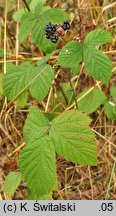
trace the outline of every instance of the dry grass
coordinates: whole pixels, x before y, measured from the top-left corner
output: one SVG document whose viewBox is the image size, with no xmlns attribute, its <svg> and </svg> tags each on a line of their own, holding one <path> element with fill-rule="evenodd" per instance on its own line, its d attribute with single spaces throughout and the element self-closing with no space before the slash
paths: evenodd
<svg viewBox="0 0 116 216">
<path fill-rule="evenodd" d="M 108 120 L 104 112 L 104 107 L 100 107 L 95 113 L 91 115 L 92 121 L 93 119 L 91 126 L 96 134 L 96 140 L 98 151 L 99 161 L 97 167 L 92 167 L 79 165 L 75 165 L 62 159 L 57 156 L 57 167 L 59 183 L 59 190 L 53 194 L 53 199 L 70 199 L 80 200 L 112 199 L 116 199 L 116 174 L 115 170 L 116 160 L 116 148 L 115 141 L 116 127 L 114 121 Z M 47 98 L 39 105 L 31 98 L 25 110 L 20 109 L 13 100 L 9 105 L 6 98 L 0 97 L 0 107 L 1 109 L 0 116 L 0 188 L 1 194 L 0 199 L 26 199 L 27 194 L 24 182 L 23 181 L 13 197 L 8 197 L 3 190 L 4 177 L 10 172 L 18 169 L 17 162 L 20 149 L 25 145 L 22 134 L 22 130 L 28 111 L 28 106 L 32 103 L 43 108 L 44 110 L 53 113 L 58 109 L 51 109 L 50 105 L 53 86 L 50 91 Z M 92 0 L 58 1 L 50 1 L 52 7 L 68 7 L 67 12 L 70 11 L 72 16 L 71 15 L 72 29 L 69 35 L 66 36 L 65 40 L 70 41 L 73 37 L 77 37 L 79 35 L 80 40 L 82 40 L 88 32 L 97 27 L 108 29 L 112 34 L 113 38 L 113 42 L 101 48 L 112 60 L 114 71 L 116 67 L 115 31 L 116 27 L 115 18 L 116 12 L 115 10 L 116 4 L 113 0 L 109 1 Z M 25 61 L 29 57 L 33 62 L 41 58 L 42 54 L 36 49 L 34 45 L 31 45 L 31 50 L 27 49 L 18 43 L 18 39 L 19 25 L 12 20 L 12 13 L 21 6 L 21 1 L 17 0 L 17 3 L 10 3 L 7 1 L 0 1 L 0 47 L 4 49 L 4 58 L 0 58 L 0 71 L 6 73 L 6 62 L 14 62 L 17 66 L 21 61 Z M 86 85 L 92 88 L 97 84 L 99 88 L 103 88 L 102 83 L 94 83 L 92 79 L 87 74 L 84 69 L 79 77 L 77 93 L 83 90 L 83 86 Z M 105 88 L 105 93 L 109 95 L 109 88 L 111 86 L 116 84 L 115 76 L 113 74 L 108 88 Z M 52 64 L 58 58 L 55 55 L 51 60 Z M 63 111 L 66 111 L 66 107 L 62 103 Z M 60 80 L 65 79 L 65 72 L 62 78 L 61 75 Z M 61 106 L 61 104 L 57 104 L 57 107 Z M 68 6 L 65 2 L 69 2 Z M 28 41 L 30 45 L 30 37 Z M 56 90 L 54 94 L 57 94 Z"/>
</svg>

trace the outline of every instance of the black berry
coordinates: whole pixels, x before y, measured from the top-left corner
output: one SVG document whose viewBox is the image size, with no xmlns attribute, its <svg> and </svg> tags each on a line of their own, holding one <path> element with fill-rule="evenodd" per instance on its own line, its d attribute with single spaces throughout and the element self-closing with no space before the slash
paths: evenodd
<svg viewBox="0 0 116 216">
<path fill-rule="evenodd" d="M 64 22 L 61 27 L 63 27 L 61 28 L 65 31 L 69 29 L 70 29 L 70 23 L 68 21 L 64 21 Z"/>
<path fill-rule="evenodd" d="M 46 39 L 50 39 L 50 36 L 48 35 L 46 35 Z"/>
<path fill-rule="evenodd" d="M 59 38 L 57 37 L 59 36 L 54 35 L 50 36 L 50 38 L 51 42 L 56 43 L 57 43 Z"/>
<path fill-rule="evenodd" d="M 47 33 L 46 34 L 46 38 L 49 39 L 50 39 L 51 34 Z"/>
<path fill-rule="evenodd" d="M 45 28 L 46 33 L 50 34 L 48 35 L 53 35 L 55 33 L 56 29 L 55 25 L 53 25 L 50 23 L 46 25 Z"/>
</svg>

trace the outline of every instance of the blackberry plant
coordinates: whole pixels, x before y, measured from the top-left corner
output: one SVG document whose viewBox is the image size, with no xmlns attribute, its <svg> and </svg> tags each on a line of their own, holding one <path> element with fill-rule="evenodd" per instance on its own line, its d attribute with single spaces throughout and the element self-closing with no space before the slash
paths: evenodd
<svg viewBox="0 0 116 216">
<path fill-rule="evenodd" d="M 55 191 L 58 187 L 58 183 L 56 171 L 56 154 L 71 162 L 84 165 L 97 166 L 97 153 L 95 136 L 90 126 L 91 120 L 88 114 L 93 113 L 101 104 L 109 103 L 105 94 L 101 90 L 96 87 L 92 89 L 87 89 L 78 95 L 73 94 L 74 92 L 70 89 L 66 85 L 62 84 L 62 90 L 65 101 L 67 105 L 67 109 L 52 119 L 47 118 L 46 116 L 38 106 L 30 106 L 28 115 L 23 129 L 23 133 L 26 145 L 20 153 L 18 163 L 20 171 L 17 173 L 10 173 L 6 178 L 4 189 L 9 195 L 13 195 L 22 178 L 25 180 L 28 189 L 29 199 L 50 199 L 53 191 Z M 111 33 L 103 29 L 96 29 L 88 33 L 83 43 L 81 43 L 74 39 L 58 49 L 57 50 L 57 43 L 63 39 L 58 36 L 57 27 L 61 27 L 64 31 L 69 30 L 71 26 L 69 23 L 70 17 L 66 12 L 58 8 L 54 8 L 46 7 L 42 2 L 32 0 L 29 6 L 30 10 L 28 11 L 22 8 L 13 15 L 15 21 L 20 22 L 19 40 L 22 44 L 31 33 L 32 41 L 45 56 L 40 60 L 34 63 L 27 61 L 23 62 L 17 66 L 10 64 L 7 65 L 7 72 L 4 77 L 4 82 L 3 86 L 4 94 L 7 98 L 9 100 L 18 102 L 27 97 L 28 93 L 40 104 L 46 97 L 56 78 L 55 70 L 61 68 L 67 68 L 72 71 L 72 70 L 82 64 L 93 79 L 101 82 L 105 85 L 108 85 L 108 82 L 112 73 L 112 64 L 110 59 L 97 47 L 112 41 Z M 53 65 L 49 64 L 49 60 L 53 55 L 57 55 L 57 61 Z M 10 181 L 16 182 L 10 189 Z M 106 104 L 106 111 L 108 114 L 108 104 Z M 75 106 L 78 101 L 78 110 Z"/>
</svg>

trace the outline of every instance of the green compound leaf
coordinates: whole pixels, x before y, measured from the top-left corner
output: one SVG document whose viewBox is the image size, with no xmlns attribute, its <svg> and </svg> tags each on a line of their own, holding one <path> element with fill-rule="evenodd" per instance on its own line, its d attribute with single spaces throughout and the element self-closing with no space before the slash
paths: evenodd
<svg viewBox="0 0 116 216">
<path fill-rule="evenodd" d="M 109 58 L 105 55 L 99 50 L 95 49 L 97 48 L 92 47 L 88 46 L 90 47 L 85 47 L 84 52 L 84 59 L 85 67 L 90 75 L 95 79 L 98 80 L 102 81 L 103 83 L 107 85 L 109 80 L 112 73 L 112 63 Z"/>
<path fill-rule="evenodd" d="M 55 155 L 55 151 L 61 156 L 70 161 L 81 164 L 90 165 L 96 165 L 97 161 L 96 145 L 95 144 L 94 135 L 92 131 L 89 126 L 90 119 L 79 111 L 72 110 L 62 114 L 57 117 L 50 122 L 47 119 L 36 107 L 32 107 L 26 121 L 24 128 L 24 136 L 26 140 L 27 144 L 25 148 L 22 151 L 19 158 L 19 167 L 24 178 L 27 183 L 27 186 L 31 192 L 30 199 L 38 198 L 43 199 L 48 199 L 48 195 L 51 194 L 51 191 L 57 188 L 56 166 Z"/>
<path fill-rule="evenodd" d="M 64 46 L 59 55 L 59 57 L 58 61 L 56 65 L 61 65 L 59 66 L 67 67 L 71 68 L 78 65 L 81 61 L 82 63 L 83 55 L 83 45 L 77 42 L 77 41 L 74 41 L 70 42 Z"/>
<path fill-rule="evenodd" d="M 76 163 L 87 165 L 96 165 L 97 163 L 97 155 L 95 142 L 94 137 L 94 135 L 91 129 L 89 128 L 90 118 L 83 114 L 79 111 L 72 110 L 62 114 L 54 119 L 52 122 L 52 126 L 50 132 L 50 136 L 55 144 L 55 148 L 57 153 L 62 157 L 69 161 Z"/>
<path fill-rule="evenodd" d="M 84 44 L 88 46 L 88 45 L 92 46 L 96 46 L 100 45 L 105 44 L 108 42 L 111 42 L 112 40 L 111 33 L 103 29 L 98 29 L 94 30 L 89 33 L 88 34 L 85 39 L 84 42 Z"/>
<path fill-rule="evenodd" d="M 36 67 L 36 66 L 29 63 L 29 62 L 25 62 L 17 66 L 13 66 L 13 69 L 10 65 L 11 68 L 9 68 L 4 78 L 4 86 L 3 84 L 4 92 L 5 96 L 7 96 L 9 100 L 12 99 L 17 96 L 19 97 L 23 94 L 25 90 L 30 90 L 31 93 L 33 97 L 35 97 L 39 102 L 42 101 L 47 94 L 50 87 L 52 83 L 52 79 L 54 78 L 54 73 L 52 67 L 46 64 L 39 66 L 41 67 Z"/>
<path fill-rule="evenodd" d="M 22 175 L 20 172 L 11 172 L 6 176 L 4 184 L 4 191 L 10 196 L 12 196 L 16 190 L 19 185 L 21 181 Z"/>
<path fill-rule="evenodd" d="M 29 189 L 34 193 L 36 194 L 37 192 L 39 196 L 41 196 L 45 194 L 48 194 L 52 191 L 50 190 L 55 190 L 57 187 L 56 167 L 55 152 L 54 146 L 49 137 L 43 137 L 39 139 L 35 135 L 35 140 L 30 144 L 32 145 L 27 145 L 22 151 L 19 158 L 19 167 L 26 182 Z"/>
<path fill-rule="evenodd" d="M 32 107 L 29 109 L 29 113 L 27 118 L 25 122 L 24 129 L 23 131 L 24 137 L 28 143 L 31 143 L 36 137 L 36 139 L 41 137 L 45 135 L 45 133 L 47 130 L 49 126 L 49 122 L 47 118 L 42 114 L 44 113 L 39 112 L 39 111 L 36 107 Z"/>
<path fill-rule="evenodd" d="M 99 106 L 103 104 L 107 101 L 107 97 L 106 96 L 103 92 L 96 88 L 97 89 L 95 89 L 86 95 L 82 100 L 78 102 L 78 106 L 79 110 L 80 110 L 87 114 L 94 112 Z M 89 91 L 89 89 L 84 91 L 78 95 L 78 99 L 88 91 Z"/>
</svg>

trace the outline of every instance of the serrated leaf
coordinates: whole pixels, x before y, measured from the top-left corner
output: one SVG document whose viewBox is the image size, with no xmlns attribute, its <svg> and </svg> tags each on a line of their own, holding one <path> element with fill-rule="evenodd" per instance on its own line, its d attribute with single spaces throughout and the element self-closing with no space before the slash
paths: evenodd
<svg viewBox="0 0 116 216">
<path fill-rule="evenodd" d="M 35 14 L 37 18 L 37 22 L 38 21 L 41 23 L 40 17 L 42 12 L 46 11 L 48 8 L 49 7 L 44 7 L 42 3 L 38 3 L 35 8 L 34 11 Z"/>
<path fill-rule="evenodd" d="M 26 12 L 29 12 L 25 9 L 27 8 L 22 8 L 24 7 L 21 8 L 13 14 L 13 18 L 16 22 L 20 22 L 21 20 L 21 19 Z M 39 3 L 38 0 L 32 0 L 29 6 L 31 11 L 31 12 L 35 12 L 34 11 L 37 7 L 39 5 L 38 9 L 39 7 L 39 11 L 38 12 L 43 8 L 40 8 L 40 6 L 44 4 L 46 0 L 39 0 Z"/>
<path fill-rule="evenodd" d="M 53 68 L 46 64 L 47 65 L 41 65 L 41 67 L 36 67 L 36 66 L 29 63 L 30 62 L 25 62 L 23 63 L 17 67 L 15 67 L 7 73 L 6 74 L 4 78 L 4 86 L 3 84 L 4 92 L 5 96 L 7 96 L 9 100 L 15 98 L 20 97 L 22 93 L 26 90 L 30 90 L 31 93 L 33 97 L 34 97 L 39 101 L 43 100 L 44 98 L 47 94 L 50 87 L 52 83 L 52 80 L 54 76 Z"/>
<path fill-rule="evenodd" d="M 10 196 L 12 196 L 16 190 L 19 185 L 21 181 L 22 175 L 20 172 L 11 172 L 6 176 L 4 184 L 4 191 Z"/>
<path fill-rule="evenodd" d="M 112 63 L 109 58 L 100 51 L 93 47 L 85 47 L 84 50 L 84 59 L 85 67 L 90 75 L 95 79 L 98 80 L 102 81 L 103 83 L 107 85 L 109 80 L 112 73 Z"/>
<path fill-rule="evenodd" d="M 39 19 L 44 23 L 52 22 L 53 23 L 60 23 L 64 21 L 69 20 L 70 17 L 66 12 L 59 8 L 49 8 L 46 10 L 41 12 L 40 16 L 39 14 Z"/>
<path fill-rule="evenodd" d="M 55 190 L 57 187 L 56 167 L 55 155 L 55 151 L 54 146 L 50 139 L 47 136 L 39 139 L 35 137 L 35 141 L 32 142 L 31 145 L 27 145 L 22 151 L 19 157 L 19 167 L 26 182 L 30 190 L 34 192 L 32 193 L 38 193 L 40 197 L 41 196 L 45 194 L 48 194 L 52 191 L 50 190 Z"/>
<path fill-rule="evenodd" d="M 85 45 L 96 46 L 100 45 L 105 44 L 108 42 L 111 42 L 112 40 L 111 33 L 103 29 L 96 29 L 87 34 L 86 39 L 85 37 L 84 43 Z"/>
<path fill-rule="evenodd" d="M 33 28 L 35 25 L 36 21 L 36 17 L 33 13 L 29 12 L 25 13 L 22 17 L 21 21 L 21 25 L 18 37 L 19 41 L 20 42 L 21 42 L 31 33 Z"/>
<path fill-rule="evenodd" d="M 34 194 L 32 190 L 32 193 L 28 188 L 28 195 L 29 195 L 28 199 L 31 200 L 51 200 L 52 196 L 52 192 L 51 192 L 48 194 L 47 194 L 40 196 L 39 194 L 35 193 Z"/>
<path fill-rule="evenodd" d="M 94 112 L 98 107 L 106 102 L 107 98 L 105 94 L 103 92 L 96 88 L 97 89 L 95 89 L 86 95 L 82 100 L 78 102 L 78 106 L 79 110 L 80 110 L 87 114 Z M 88 91 L 89 91 L 89 89 L 84 91 L 78 95 L 78 99 Z"/>
<path fill-rule="evenodd" d="M 7 63 L 6 65 L 6 69 L 7 73 L 12 73 L 16 66 L 12 63 Z"/>
<path fill-rule="evenodd" d="M 19 22 L 20 22 L 20 21 L 25 13 L 26 12 L 24 8 L 21 8 L 13 14 L 13 17 L 14 21 Z"/>
<path fill-rule="evenodd" d="M 62 114 L 55 118 L 52 122 L 52 126 L 50 132 L 50 136 L 55 144 L 55 148 L 57 153 L 62 157 L 69 161 L 76 163 L 88 165 L 96 165 L 97 161 L 97 155 L 95 142 L 94 137 L 93 131 L 89 128 L 88 124 L 90 123 L 90 118 L 81 112 L 76 110 L 72 110 Z"/>
<path fill-rule="evenodd" d="M 24 137 L 28 143 L 31 143 L 35 138 L 37 139 L 38 137 L 38 139 L 44 135 L 47 130 L 49 126 L 49 122 L 45 116 L 44 117 L 43 113 L 39 112 L 39 110 L 37 108 L 33 107 L 32 106 L 29 110 L 29 114 L 25 122 L 25 125 L 23 131 Z"/>
<path fill-rule="evenodd" d="M 38 0 L 40 1 L 36 0 L 32 0 L 30 4 L 30 8 L 32 12 L 33 11 L 37 8 L 38 4 L 39 6 L 43 5 L 46 1 L 47 0 Z"/>
<path fill-rule="evenodd" d="M 64 46 L 59 55 L 59 57 L 58 61 L 56 65 L 59 65 L 65 67 L 70 67 L 68 68 L 72 67 L 71 68 L 78 65 L 81 61 L 82 63 L 83 55 L 83 45 L 76 41 L 71 41 L 73 42 L 70 42 Z"/>
<path fill-rule="evenodd" d="M 7 72 L 5 76 L 4 77 L 4 83 L 3 87 L 5 96 L 7 96 L 9 100 L 13 98 L 18 94 L 19 94 L 19 92 L 23 90 L 28 83 L 33 77 L 33 71 L 35 70 L 34 66 L 27 62 L 25 62 L 16 67 L 15 65 L 11 64 L 7 65 Z"/>
<path fill-rule="evenodd" d="M 109 119 L 114 120 L 112 119 L 116 119 L 116 102 L 112 101 L 108 101 L 105 105 L 105 112 L 108 118 Z"/>
<path fill-rule="evenodd" d="M 32 31 L 32 41 L 37 45 L 39 49 L 46 53 L 50 53 L 55 49 L 56 45 L 57 44 L 53 44 L 50 40 L 46 39 L 45 34 L 45 25 L 38 23 L 34 26 L 34 27 Z"/>
<path fill-rule="evenodd" d="M 48 92 L 50 87 L 52 84 L 52 83 L 54 76 L 54 72 L 51 66 L 50 66 L 46 64 L 47 65 L 41 65 L 41 67 L 40 66 L 39 68 L 38 66 L 38 71 L 35 70 L 33 74 L 35 78 L 37 75 L 39 71 L 39 77 L 31 84 L 29 88 L 30 92 L 32 95 L 32 96 L 36 98 L 36 101 L 37 99 L 39 103 L 40 102 L 44 99 Z M 41 70 L 40 72 L 40 68 L 41 68 Z"/>
<path fill-rule="evenodd" d="M 47 195 L 51 193 L 51 190 L 56 188 L 57 184 L 56 176 L 55 155 L 55 150 L 53 142 L 52 142 L 48 136 L 50 124 L 46 117 L 35 107 L 31 107 L 29 111 L 29 114 L 26 120 L 24 128 L 24 136 L 26 140 L 27 144 L 27 145 L 21 154 L 20 156 L 19 163 L 20 168 L 29 188 L 36 197 L 40 197 L 44 195 L 44 200 Z M 28 163 L 29 164 L 27 168 L 25 169 L 25 165 L 26 167 Z M 29 149 L 27 146 L 30 146 Z"/>
</svg>

